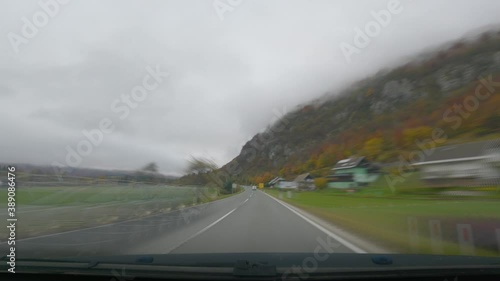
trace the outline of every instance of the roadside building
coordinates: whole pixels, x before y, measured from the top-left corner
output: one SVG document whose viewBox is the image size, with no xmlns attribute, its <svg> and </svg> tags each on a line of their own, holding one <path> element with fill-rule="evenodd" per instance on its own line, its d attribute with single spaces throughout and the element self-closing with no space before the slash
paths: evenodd
<svg viewBox="0 0 500 281">
<path fill-rule="evenodd" d="M 297 189 L 299 186 L 297 182 L 293 181 L 289 181 L 283 180 L 284 181 L 280 181 L 278 185 L 276 187 L 278 188 L 287 189 Z"/>
<path fill-rule="evenodd" d="M 412 165 L 419 170 L 422 181 L 428 186 L 435 187 L 470 186 L 490 186 L 500 185 L 500 140 L 490 140 L 443 146 L 422 152 L 423 160 Z"/>
<path fill-rule="evenodd" d="M 326 176 L 329 182 L 327 187 L 342 189 L 353 188 L 365 186 L 374 181 L 380 176 L 380 168 L 376 165 L 367 160 L 364 156 L 359 157 L 350 157 L 350 158 L 341 160 L 332 168 L 333 174 Z"/>
<path fill-rule="evenodd" d="M 309 174 L 311 173 L 305 173 L 298 176 L 294 179 L 294 182 L 296 182 L 299 189 L 313 189 L 315 188 L 314 181 L 313 177 Z"/>
<path fill-rule="evenodd" d="M 284 181 L 284 179 L 280 177 L 276 177 L 274 178 L 270 181 L 269 181 L 267 185 L 272 188 L 277 186 L 282 181 Z"/>
<path fill-rule="evenodd" d="M 288 181 L 281 177 L 274 177 L 268 184 L 268 186 L 272 188 L 290 188 L 295 189 L 299 186 L 297 182 L 293 181 Z"/>
</svg>

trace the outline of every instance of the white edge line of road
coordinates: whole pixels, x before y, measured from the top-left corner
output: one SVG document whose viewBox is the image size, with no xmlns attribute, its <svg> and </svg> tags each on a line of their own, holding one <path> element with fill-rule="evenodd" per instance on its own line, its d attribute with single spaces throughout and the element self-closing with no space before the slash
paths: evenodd
<svg viewBox="0 0 500 281">
<path fill-rule="evenodd" d="M 95 229 L 120 224 L 126 223 L 128 222 L 141 220 L 146 218 L 150 218 L 171 213 L 178 211 L 182 211 L 184 209 L 174 209 L 164 213 L 155 214 L 148 216 L 140 218 L 134 218 L 122 221 L 101 225 L 84 228 L 72 230 L 56 233 L 48 234 L 20 239 L 16 239 L 16 241 L 20 242 L 39 238 L 43 238 L 60 235 L 76 232 Z M 185 209 L 203 206 L 206 205 L 217 202 L 220 202 L 227 199 L 234 198 L 233 195 L 229 197 L 225 198 L 200 204 L 192 206 L 185 208 Z M 0 245 L 6 244 L 9 242 L 7 241 L 3 242 L 0 242 Z M 237 196 L 245 193 L 243 192 L 239 193 L 234 196 Z"/>
<path fill-rule="evenodd" d="M 322 226 L 308 218 L 303 215 L 297 211 L 286 203 L 283 202 L 264 192 L 264 194 L 265 194 L 300 217 L 323 232 L 328 235 L 330 236 L 348 248 L 356 253 L 363 254 L 367 253 L 367 252 L 336 234 L 328 230 Z"/>
</svg>

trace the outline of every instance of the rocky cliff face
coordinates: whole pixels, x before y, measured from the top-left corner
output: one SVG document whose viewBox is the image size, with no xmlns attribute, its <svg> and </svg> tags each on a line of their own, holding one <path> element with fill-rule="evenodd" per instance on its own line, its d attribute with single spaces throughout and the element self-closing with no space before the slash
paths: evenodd
<svg viewBox="0 0 500 281">
<path fill-rule="evenodd" d="M 441 105 L 448 96 L 459 90 L 473 86 L 480 78 L 500 73 L 500 35 L 494 32 L 494 36 L 473 42 L 456 44 L 449 49 L 430 55 L 426 54 L 427 59 L 405 65 L 384 74 L 379 74 L 359 82 L 321 102 L 313 102 L 287 114 L 264 132 L 256 135 L 244 145 L 239 155 L 221 169 L 235 176 L 251 176 L 267 171 L 275 173 L 284 165 L 291 162 L 306 161 L 312 152 L 323 144 L 332 141 L 342 144 L 342 135 L 348 131 L 353 134 L 370 131 L 372 127 L 383 125 L 375 122 L 398 122 L 391 114 L 404 108 L 409 116 L 421 119 L 422 113 L 415 109 L 418 104 L 424 104 L 428 107 L 435 108 Z"/>
</svg>

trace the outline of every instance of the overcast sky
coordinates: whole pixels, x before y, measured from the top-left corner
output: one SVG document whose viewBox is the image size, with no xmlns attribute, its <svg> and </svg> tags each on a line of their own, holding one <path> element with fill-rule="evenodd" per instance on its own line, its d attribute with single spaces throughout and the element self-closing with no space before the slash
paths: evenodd
<svg viewBox="0 0 500 281">
<path fill-rule="evenodd" d="M 391 14 L 391 20 L 376 30 L 370 42 L 347 60 L 340 47 L 343 42 L 355 47 L 356 28 L 364 29 L 374 18 L 372 13 L 388 9 L 388 1 L 248 0 L 105 1 L 101 0 L 35 1 L 2 0 L 0 8 L 0 163 L 58 164 L 85 167 L 135 169 L 152 161 L 157 162 L 162 172 L 170 174 L 181 174 L 190 155 L 208 157 L 223 165 L 237 155 L 244 143 L 283 113 L 300 104 L 348 85 L 349 81 L 358 79 L 428 48 L 460 37 L 482 27 L 499 24 L 500 0 L 462 1 L 453 0 L 401 1 L 399 12 Z M 83 130 L 96 132 L 103 121 L 108 129 L 101 140 L 94 133 L 94 143 L 88 142 Z M 140 99 L 124 102 L 122 96 L 132 97 L 133 90 Z M 69 156 L 71 149 L 79 155 Z M 150 72 L 161 72 L 155 78 Z"/>
</svg>

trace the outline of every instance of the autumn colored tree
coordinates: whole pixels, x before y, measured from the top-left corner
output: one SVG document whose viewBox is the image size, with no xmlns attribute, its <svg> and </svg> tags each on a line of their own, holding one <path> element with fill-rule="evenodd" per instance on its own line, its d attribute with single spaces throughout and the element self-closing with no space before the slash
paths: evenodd
<svg viewBox="0 0 500 281">
<path fill-rule="evenodd" d="M 304 163 L 298 162 L 296 164 L 295 163 L 291 169 L 291 175 L 298 175 L 303 173 L 307 171 L 305 168 L 305 165 L 302 164 Z"/>
<path fill-rule="evenodd" d="M 485 124 L 483 124 L 486 129 L 491 130 L 490 132 L 500 132 L 500 114 L 496 114 L 498 115 L 492 115 L 487 118 L 485 118 L 484 123 Z"/>
<path fill-rule="evenodd" d="M 314 179 L 314 183 L 316 187 L 316 188 L 321 189 L 322 189 L 326 188 L 328 184 L 328 180 L 325 178 L 316 178 Z"/>
<path fill-rule="evenodd" d="M 321 168 L 333 165 L 335 162 L 335 154 L 331 152 L 327 151 L 325 151 L 325 152 L 321 154 L 317 161 L 316 166 L 317 168 Z"/>
<path fill-rule="evenodd" d="M 323 147 L 319 156 L 316 160 L 315 164 L 315 168 L 322 168 L 333 165 L 340 159 L 338 158 L 342 158 L 340 151 L 340 150 L 336 144 L 330 144 Z"/>
<path fill-rule="evenodd" d="M 431 127 L 425 126 L 418 126 L 420 127 L 406 129 L 402 131 L 403 142 L 406 147 L 413 147 L 416 143 L 417 141 L 427 139 L 431 137 L 433 129 Z"/>
<path fill-rule="evenodd" d="M 384 141 L 382 137 L 374 137 L 369 139 L 364 143 L 363 152 L 367 158 L 372 160 L 376 160 L 381 153 L 383 148 Z"/>
<path fill-rule="evenodd" d="M 303 170 L 311 170 L 315 168 L 318 160 L 318 156 L 316 155 L 314 155 L 309 158 L 309 159 L 305 164 L 303 168 L 305 169 Z"/>
<path fill-rule="evenodd" d="M 269 172 L 264 172 L 266 173 L 257 176 L 253 178 L 253 182 L 256 184 L 262 183 L 266 183 L 273 179 L 275 177 Z"/>
</svg>

